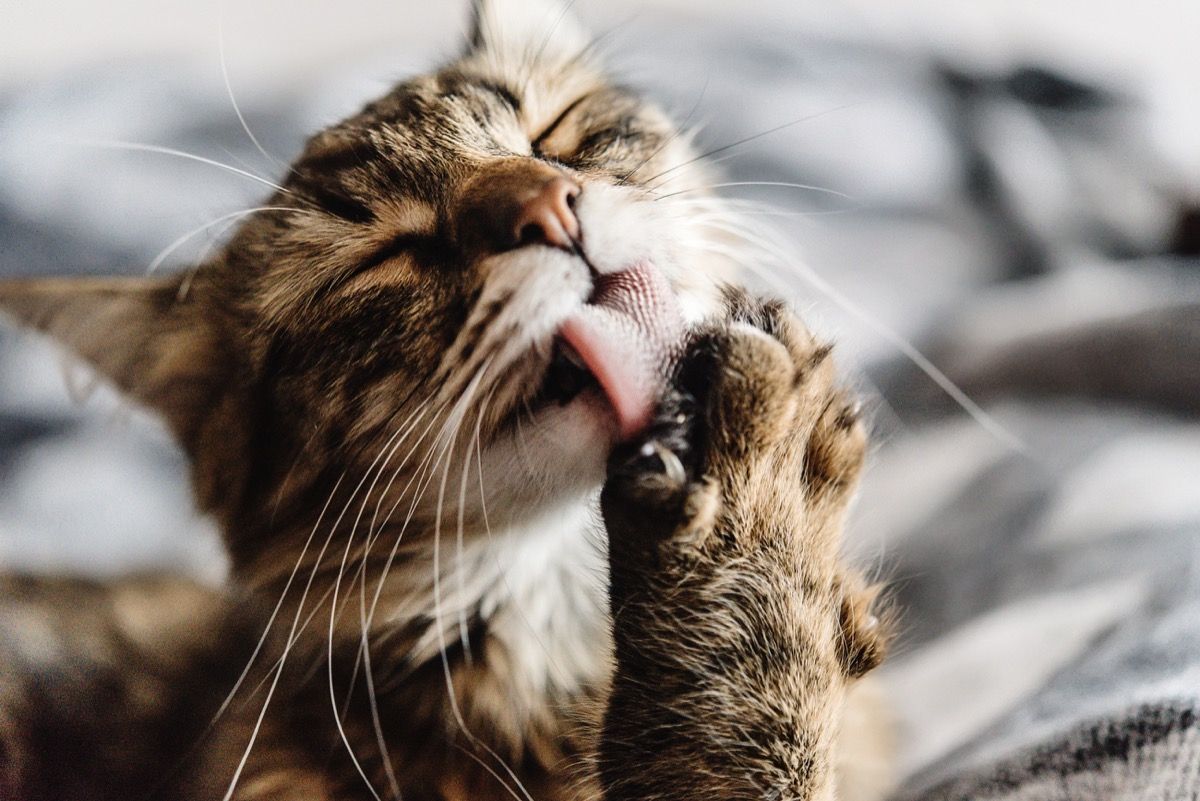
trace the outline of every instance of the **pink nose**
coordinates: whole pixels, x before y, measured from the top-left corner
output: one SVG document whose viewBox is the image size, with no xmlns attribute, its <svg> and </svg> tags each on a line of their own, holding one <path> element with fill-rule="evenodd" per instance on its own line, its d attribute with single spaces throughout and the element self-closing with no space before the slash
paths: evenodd
<svg viewBox="0 0 1200 801">
<path fill-rule="evenodd" d="M 536 244 L 546 244 L 571 251 L 580 236 L 580 224 L 574 212 L 575 201 L 580 193 L 580 187 L 566 177 L 556 177 L 544 184 L 538 192 L 521 206 L 516 219 L 514 233 L 519 245 Z"/>
</svg>

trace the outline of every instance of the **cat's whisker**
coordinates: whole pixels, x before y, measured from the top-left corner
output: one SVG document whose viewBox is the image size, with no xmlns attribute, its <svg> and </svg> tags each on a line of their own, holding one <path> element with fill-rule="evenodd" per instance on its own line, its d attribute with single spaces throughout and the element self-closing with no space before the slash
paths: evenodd
<svg viewBox="0 0 1200 801">
<path fill-rule="evenodd" d="M 707 224 L 741 238 L 746 245 L 756 248 L 781 270 L 801 279 L 901 353 L 941 389 L 980 426 L 1005 446 L 1019 453 L 1027 452 L 1026 444 L 981 407 L 907 339 L 873 316 L 831 284 L 805 262 L 792 256 L 788 248 L 765 231 L 711 220 Z M 795 287 L 782 279 L 779 274 L 744 258 L 744 252 L 709 241 L 694 243 L 715 252 L 722 253 L 770 284 L 774 290 L 786 297 L 795 292 Z"/>
<path fill-rule="evenodd" d="M 663 201 L 681 195 L 697 192 L 701 192 L 724 188 L 745 187 L 766 187 L 785 188 L 802 190 L 829 195 L 850 201 L 854 201 L 853 197 L 845 193 L 833 189 L 812 185 L 791 182 L 771 181 L 740 181 L 736 182 L 726 182 L 687 188 L 663 195 L 658 195 L 654 200 Z"/>
<path fill-rule="evenodd" d="M 367 569 L 370 549 L 379 535 L 375 528 L 375 518 L 373 517 L 369 534 L 369 540 L 362 559 L 362 573 L 360 587 L 360 619 L 361 639 L 352 676 L 357 674 L 358 667 L 357 660 L 361 657 L 364 669 L 374 732 L 388 782 L 396 798 L 401 796 L 391 757 L 382 728 L 370 652 L 370 636 L 371 626 L 387 570 L 396 551 L 392 551 L 373 598 L 369 616 L 365 607 L 365 590 L 368 577 Z M 418 441 L 404 458 L 404 462 L 397 469 L 380 499 L 385 497 L 396 477 L 436 422 L 436 414 Z M 350 695 L 348 691 L 346 705 L 350 703 Z M 380 511 L 377 503 L 375 515 Z M 421 476 L 419 471 L 413 478 Z"/>
<path fill-rule="evenodd" d="M 383 471 L 403 440 L 393 447 L 384 463 L 377 471 L 353 525 L 334 585 L 330 614 L 327 656 L 330 697 L 335 713 L 335 722 L 344 745 L 360 775 L 367 784 L 373 795 L 379 797 L 361 765 L 345 732 L 338 710 L 333 672 L 333 635 L 338 617 L 336 612 L 340 595 L 340 587 L 354 536 L 370 496 L 373 492 Z M 359 619 L 362 627 L 359 650 L 353 675 L 357 675 L 357 659 L 361 657 L 367 672 L 366 676 L 375 732 L 387 774 L 395 792 L 399 793 L 383 733 L 374 691 L 374 682 L 370 664 L 369 641 L 370 621 L 373 617 L 385 574 L 380 580 L 369 617 Z M 391 484 L 403 469 L 404 465 L 419 445 L 420 441 L 409 451 L 400 467 L 396 469 L 381 499 L 386 496 Z M 373 534 L 369 529 L 367 542 L 360 567 L 364 572 L 364 583 L 366 566 Z M 437 420 L 436 414 L 421 438 L 423 440 Z M 450 421 L 448 419 L 443 426 L 443 432 Z M 351 700 L 348 692 L 346 704 Z M 379 508 L 377 503 L 376 514 Z"/>
<path fill-rule="evenodd" d="M 530 74 L 536 69 L 553 39 L 555 33 L 566 18 L 577 0 L 568 0 L 568 2 L 560 4 L 556 18 L 545 33 L 540 45 L 534 52 L 532 46 L 527 48 L 527 53 L 533 51 L 532 57 L 527 60 L 525 66 Z"/>
<path fill-rule="evenodd" d="M 310 210 L 281 206 L 260 206 L 254 208 L 239 210 L 222 215 L 199 226 L 180 236 L 156 255 L 147 268 L 147 274 L 152 274 L 176 251 L 190 240 L 216 226 L 228 222 L 235 222 L 246 216 L 257 213 L 272 211 L 303 214 L 316 214 Z M 199 261 L 204 262 L 203 256 Z"/>
<path fill-rule="evenodd" d="M 415 482 L 418 486 L 411 498 L 409 508 L 398 532 L 376 585 L 369 613 L 362 627 L 364 632 L 371 631 L 384 586 L 394 563 L 404 536 L 420 502 L 433 479 L 433 469 L 436 465 L 431 465 L 436 454 L 437 436 L 433 446 L 426 453 L 394 503 L 379 525 L 379 532 L 386 530 L 394 513 L 404 499 L 409 496 L 409 490 Z M 381 499 L 390 494 L 391 487 L 400 474 L 401 469 L 397 469 L 381 495 Z M 436 423 L 436 419 L 430 422 L 418 443 L 422 441 Z M 360 648 L 369 647 L 369 641 L 362 641 Z"/>
<path fill-rule="evenodd" d="M 387 456 L 378 467 L 373 463 L 364 476 L 363 482 L 371 477 L 371 483 L 366 492 L 347 538 L 347 542 L 335 579 L 330 607 L 327 658 L 330 699 L 334 714 L 334 722 L 347 753 L 358 773 L 375 799 L 382 801 L 373 784 L 362 766 L 346 733 L 338 708 L 334 678 L 334 634 L 338 617 L 337 612 L 341 586 L 350 552 L 353 546 L 355 536 L 370 497 L 387 465 L 405 439 L 406 435 L 395 442 L 389 442 L 376 460 L 377 464 L 386 451 Z M 403 424 L 391 438 L 396 441 L 399 433 L 407 429 Z M 365 571 L 367 554 L 365 553 L 360 568 Z M 369 653 L 366 657 L 369 671 Z M 382 757 L 387 761 L 387 756 L 385 752 Z M 372 680 L 368 674 L 368 682 Z"/>
<path fill-rule="evenodd" d="M 368 631 L 365 626 L 366 614 L 366 584 L 367 578 L 366 557 L 364 553 L 362 576 L 360 586 L 360 618 L 363 622 L 362 645 L 358 652 L 362 655 L 363 665 L 374 732 L 387 782 L 394 798 L 399 801 L 402 795 L 382 726 L 379 709 L 371 660 Z M 347 692 L 347 707 L 351 699 L 351 692 Z M 357 675 L 357 666 L 351 675 Z"/>
<path fill-rule="evenodd" d="M 706 162 L 711 163 L 711 157 L 724 152 L 736 149 L 757 140 L 810 121 L 853 107 L 858 104 L 850 103 L 800 117 L 730 143 L 705 152 L 671 167 L 647 179 L 645 183 L 648 184 L 670 173 L 680 170 L 698 162 Z"/>
<path fill-rule="evenodd" d="M 287 596 L 291 586 L 303 563 L 304 557 L 331 504 L 346 474 L 343 472 L 334 485 L 292 569 L 275 605 L 268 618 L 252 652 L 240 674 L 197 740 L 197 745 L 205 739 L 229 708 L 247 677 L 268 639 L 270 632 Z"/>
<path fill-rule="evenodd" d="M 696 100 L 686 116 L 675 128 L 662 144 L 648 155 L 635 167 L 620 177 L 618 185 L 627 185 L 629 180 L 664 151 L 670 144 L 678 139 L 685 138 L 689 140 L 693 137 L 695 132 L 687 127 L 699 109 L 709 85 L 709 81 L 707 77 Z"/>
<path fill-rule="evenodd" d="M 218 14 L 218 44 L 220 67 L 226 91 L 235 114 L 243 130 L 251 142 L 261 155 L 269 162 L 288 171 L 292 170 L 289 165 L 268 153 L 252 131 L 247 122 L 236 99 L 229 73 L 226 52 L 224 29 L 224 3 L 219 3 Z"/>
<path fill-rule="evenodd" d="M 736 210 L 738 214 L 768 217 L 795 218 L 801 219 L 847 213 L 858 208 L 811 211 L 789 211 L 777 208 L 770 204 L 743 198 L 722 197 L 716 201 L 712 198 L 694 198 L 672 199 L 668 206 L 679 209 L 687 211 L 676 217 L 690 221 L 713 219 L 729 222 L 729 209 Z M 727 208 L 714 207 L 715 202 L 723 205 Z"/>
<path fill-rule="evenodd" d="M 428 410 L 431 398 L 418 405 L 400 427 L 403 434 L 395 444 L 390 448 L 384 461 L 375 473 L 371 486 L 365 494 L 357 517 L 348 539 L 347 548 L 352 547 L 354 536 L 366 506 L 373 494 L 379 478 L 388 467 L 395 453 L 406 440 Z M 376 536 L 374 529 L 375 517 L 378 513 L 379 504 L 382 500 L 382 495 L 376 507 L 359 560 L 359 566 L 351 579 L 351 585 L 357 580 L 360 586 L 360 603 L 365 603 L 365 590 L 368 577 L 369 558 Z M 342 714 L 344 717 L 352 696 L 354 685 L 363 655 L 363 649 L 361 645 L 356 654 Z M 429 430 L 436 422 L 436 411 L 425 431 L 405 456 L 393 476 L 403 469 Z M 366 643 L 367 626 L 360 610 L 360 621 L 362 625 L 363 645 Z M 383 494 L 391 487 L 391 481 Z"/>
<path fill-rule="evenodd" d="M 230 801 L 258 738 L 265 717 L 286 665 L 288 657 L 299 635 L 299 622 L 304 610 L 306 601 L 325 554 L 347 511 L 370 474 L 369 468 L 356 487 L 339 515 L 330 528 L 329 533 L 316 557 L 300 599 L 282 652 L 274 667 L 274 676 L 252 730 L 251 735 L 235 770 L 222 801 Z M 314 526 L 301 554 L 301 561 L 318 529 L 324 516 L 324 512 Z M 388 448 L 389 443 L 384 446 L 376 460 L 382 457 L 383 453 Z M 330 502 L 336 493 L 336 486 L 330 497 Z M 291 581 L 294 577 L 289 577 L 289 587 Z M 278 603 L 283 603 L 283 595 Z M 336 596 L 332 605 L 336 606 Z"/>
<path fill-rule="evenodd" d="M 482 768 L 503 787 L 505 791 L 517 801 L 533 801 L 529 797 L 527 789 L 518 782 L 519 789 L 525 793 L 525 798 L 518 794 L 500 774 L 480 757 L 461 744 L 455 744 L 455 748 L 471 759 Z"/>
<path fill-rule="evenodd" d="M 293 192 L 278 184 L 249 171 L 206 157 L 169 147 L 151 144 L 113 140 L 101 140 L 81 139 L 72 141 L 83 146 L 137 152 L 143 152 L 171 156 L 192 161 L 221 169 L 259 183 L 286 195 L 293 196 Z"/>
<path fill-rule="evenodd" d="M 408 496 L 410 488 L 416 483 L 418 488 L 410 500 L 410 506 L 377 582 L 370 612 L 365 625 L 368 629 L 372 623 L 383 588 L 407 529 L 425 492 L 432 480 L 431 465 L 436 453 L 436 436 L 435 442 L 419 463 L 414 473 L 380 523 L 379 532 L 385 531 L 400 503 Z M 402 471 L 401 467 L 395 471 L 388 485 L 381 495 L 381 500 L 389 494 L 392 485 Z M 431 422 L 421 440 L 429 433 L 436 421 Z"/>
<path fill-rule="evenodd" d="M 448 686 L 451 693 L 451 704 L 465 729 L 457 710 L 447 659 L 445 654 L 446 646 L 441 620 L 440 541 L 442 516 L 444 508 L 446 486 L 450 468 L 453 462 L 454 450 L 464 421 L 467 407 L 491 363 L 490 358 L 476 374 L 462 396 L 462 401 L 451 418 L 447 420 L 447 425 L 453 425 L 450 435 L 439 456 L 439 462 L 444 458 L 445 462 L 436 505 L 433 547 L 433 579 L 436 625 L 441 641 L 441 650 Z M 460 505 L 459 513 L 460 527 L 462 510 Z"/>
<path fill-rule="evenodd" d="M 448 701 L 453 716 L 463 734 L 473 746 L 481 748 L 499 764 L 523 793 L 524 801 L 534 800 L 520 779 L 504 759 L 470 730 L 459 708 L 447 651 L 441 591 L 440 544 L 441 527 L 444 508 L 446 487 L 452 462 L 453 448 L 460 432 L 466 408 L 465 403 L 458 415 L 451 437 L 442 451 L 445 461 L 439 488 L 434 521 L 433 558 L 432 574 L 434 584 L 435 628 L 439 641 L 439 652 L 448 694 Z M 462 397 L 467 400 L 473 395 L 491 362 L 490 358 L 476 374 Z M 520 801 L 523 797 L 514 795 Z"/>
<path fill-rule="evenodd" d="M 493 535 L 487 508 L 480 428 L 486 410 L 492 399 L 490 393 L 481 405 L 480 413 L 477 419 L 474 440 L 474 449 L 478 482 L 481 521 L 485 535 L 492 541 Z M 561 665 L 551 649 L 546 645 L 536 628 L 528 618 L 521 605 L 514 600 L 511 607 L 518 618 L 524 625 L 547 659 L 547 663 L 557 672 L 559 678 L 565 685 L 571 681 L 571 673 Z M 509 598 L 516 599 L 518 595 L 508 580 L 507 571 L 499 569 L 496 574 L 504 586 Z"/>
<path fill-rule="evenodd" d="M 472 438 L 469 442 L 464 457 L 463 471 L 459 494 L 456 546 L 456 564 L 455 571 L 460 597 L 466 597 L 466 592 L 462 565 L 464 549 L 464 518 L 466 505 L 467 487 L 471 463 L 470 455 L 473 448 L 478 452 L 480 444 L 481 426 L 489 404 L 494 395 L 495 387 L 481 403 L 477 414 Z M 471 656 L 468 628 L 464 609 L 459 605 L 459 621 L 460 639 L 466 659 L 470 662 Z M 482 475 L 480 486 L 482 490 Z"/>
<path fill-rule="evenodd" d="M 276 664 L 274 675 L 254 725 L 248 742 L 239 760 L 222 801 L 230 801 L 261 731 L 262 725 L 287 663 L 287 659 L 298 637 L 298 625 L 303 612 L 307 598 L 326 552 L 344 516 L 368 476 L 364 475 L 337 519 L 333 524 L 316 558 L 301 596 L 281 655 Z M 314 534 L 318 527 L 314 525 Z M 333 603 L 336 607 L 336 596 Z"/>
</svg>

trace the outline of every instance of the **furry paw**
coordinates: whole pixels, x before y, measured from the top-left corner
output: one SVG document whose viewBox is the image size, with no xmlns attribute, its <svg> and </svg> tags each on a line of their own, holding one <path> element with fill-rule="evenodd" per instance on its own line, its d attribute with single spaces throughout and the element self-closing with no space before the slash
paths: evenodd
<svg viewBox="0 0 1200 801">
<path fill-rule="evenodd" d="M 836 386 L 829 347 L 820 343 L 778 303 L 754 304 L 742 299 L 725 322 L 699 334 L 679 366 L 654 423 L 641 438 L 618 448 L 612 458 L 602 503 L 610 526 L 650 540 L 674 537 L 693 539 L 698 529 L 712 523 L 718 500 L 723 506 L 785 505 L 791 513 L 798 502 L 825 515 L 839 515 L 853 488 L 863 459 L 865 436 L 856 404 Z"/>
<path fill-rule="evenodd" d="M 836 382 L 829 350 L 780 305 L 731 296 L 728 318 L 698 335 L 687 352 L 650 430 L 613 453 L 601 503 L 609 538 L 610 593 L 616 666 L 602 737 L 601 778 L 618 798 L 676 797 L 744 799 L 833 797 L 832 754 L 845 689 L 880 660 L 887 640 L 871 609 L 874 593 L 838 557 L 844 514 L 864 459 L 865 435 L 855 404 Z"/>
<path fill-rule="evenodd" d="M 861 675 L 880 661 L 886 637 L 872 609 L 875 592 L 840 563 L 838 551 L 845 509 L 856 485 L 864 458 L 866 438 L 856 401 L 838 385 L 829 347 L 816 339 L 798 319 L 777 302 L 758 303 L 736 295 L 728 319 L 698 334 L 683 358 L 653 424 L 642 437 L 617 449 L 610 460 L 609 475 L 601 500 L 609 536 L 614 602 L 656 580 L 668 585 L 682 575 L 699 576 L 728 564 L 763 564 L 765 571 L 782 572 L 818 592 L 838 618 L 840 660 L 848 677 Z"/>
</svg>

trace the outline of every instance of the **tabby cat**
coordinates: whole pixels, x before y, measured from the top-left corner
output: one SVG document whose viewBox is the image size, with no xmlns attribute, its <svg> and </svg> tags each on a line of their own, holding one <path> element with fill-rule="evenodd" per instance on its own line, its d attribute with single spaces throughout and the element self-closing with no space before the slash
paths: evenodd
<svg viewBox="0 0 1200 801">
<path fill-rule="evenodd" d="M 71 578 L 7 577 L 0 588 L 0 797 L 7 799 L 440 799 L 864 799 L 881 797 L 887 785 L 887 723 L 861 676 L 880 661 L 886 638 L 871 610 L 873 593 L 838 554 L 844 512 L 863 458 L 864 434 L 852 399 L 837 388 L 828 349 L 778 303 L 755 299 L 733 285 L 743 259 L 693 148 L 653 104 L 604 78 L 590 43 L 561 7 L 523 0 L 483 0 L 466 54 L 441 70 L 411 80 L 311 139 L 263 210 L 247 218 L 219 255 L 185 274 L 141 279 L 35 279 L 0 282 L 0 310 L 62 342 L 133 399 L 161 415 L 190 459 L 197 504 L 219 522 L 233 567 L 228 587 L 218 592 L 159 575 L 103 584 Z"/>
</svg>

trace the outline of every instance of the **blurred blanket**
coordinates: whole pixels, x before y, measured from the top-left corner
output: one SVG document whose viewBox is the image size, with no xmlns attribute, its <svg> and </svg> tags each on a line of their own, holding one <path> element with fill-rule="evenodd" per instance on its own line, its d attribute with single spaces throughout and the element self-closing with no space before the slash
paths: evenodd
<svg viewBox="0 0 1200 801">
<path fill-rule="evenodd" d="M 648 16 L 616 32 L 610 60 L 681 118 L 705 123 L 699 146 L 711 149 L 777 129 L 720 154 L 726 193 L 777 206 L 773 224 L 795 240 L 823 285 L 794 277 L 795 298 L 815 327 L 835 339 L 873 407 L 877 445 L 850 535 L 853 553 L 892 586 L 903 630 L 885 673 L 902 731 L 903 799 L 1196 799 L 1200 792 L 1200 420 L 1200 216 L 1143 127 L 1136 94 L 1029 64 L 998 75 L 865 41 L 828 40 L 748 19 L 738 26 Z M 164 270 L 200 257 L 223 234 L 231 213 L 260 199 L 263 187 L 192 160 L 81 144 L 85 140 L 143 142 L 197 153 L 250 171 L 277 172 L 243 133 L 218 75 L 180 65 L 136 62 L 65 76 L 0 98 L 0 274 L 139 273 L 167 248 Z M 63 390 L 60 360 L 36 338 L 6 330 L 0 338 L 0 559 L 5 567 L 102 573 L 165 565 L 217 581 L 224 567 L 211 525 L 191 513 L 180 458 L 159 428 L 100 388 L 81 406 Z M 244 115 L 267 151 L 285 161 L 308 133 L 384 89 L 397 64 L 380 53 L 300 87 L 239 86 Z M 984 408 L 972 417 L 915 363 L 912 342 Z M 422 63 L 429 48 L 412 42 L 402 66 Z M 68 375 L 75 389 L 89 389 L 87 377 Z"/>
</svg>

